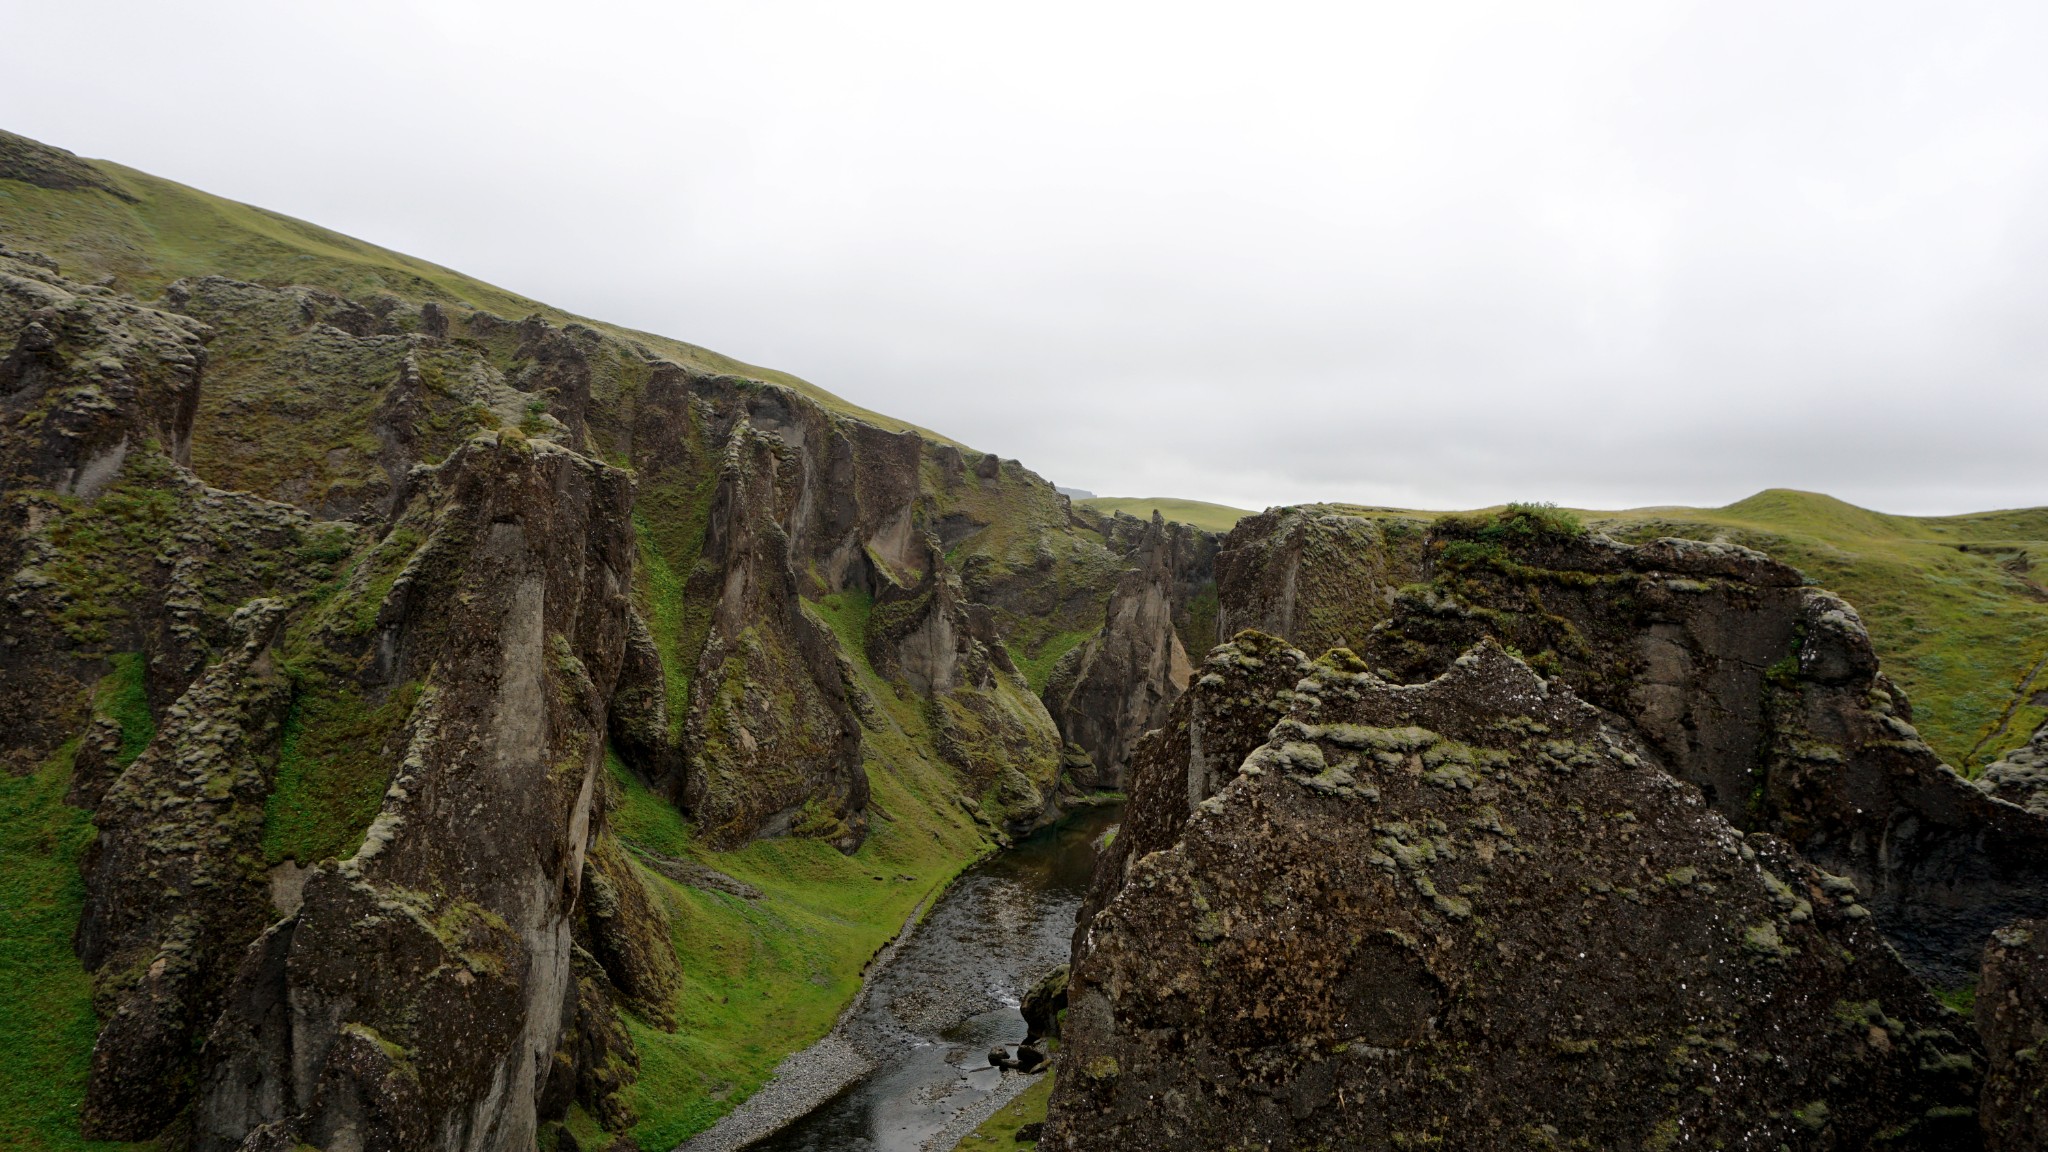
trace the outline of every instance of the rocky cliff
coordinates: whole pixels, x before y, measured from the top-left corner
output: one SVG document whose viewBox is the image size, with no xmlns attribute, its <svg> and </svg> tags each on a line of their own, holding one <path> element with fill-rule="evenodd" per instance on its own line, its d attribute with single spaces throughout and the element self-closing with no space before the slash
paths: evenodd
<svg viewBox="0 0 2048 1152">
<path fill-rule="evenodd" d="M 1191 673 L 1190 650 L 1198 655 L 1214 644 L 1214 536 L 1164 519 L 1156 514 L 1130 537 L 1128 555 L 1134 566 L 1121 575 L 1110 598 L 1100 631 L 1062 658 L 1045 688 L 1046 703 L 1066 740 L 1086 754 L 1086 786 L 1120 790 L 1126 781 L 1125 767 L 1139 738 L 1165 721 L 1168 709 L 1186 686 Z M 1125 529 L 1131 518 L 1121 516 L 1109 522 L 1112 530 Z"/>
<path fill-rule="evenodd" d="M 269 224 L 167 250 L 149 246 L 163 204 L 233 224 L 250 211 L 10 136 L 0 137 L 0 241 L 49 251 L 0 250 L 0 553 L 11 611 L 0 622 L 0 700 L 18 719 L 0 737 L 11 780 L 64 769 L 70 802 L 93 812 L 75 945 L 100 1021 L 85 1067 L 78 1124 L 87 1136 L 202 1147 L 527 1148 L 587 1119 L 613 1132 L 672 1133 L 683 1120 L 635 1111 L 682 1106 L 636 1090 L 641 1048 L 702 1015 L 682 993 L 695 883 L 762 896 L 698 862 L 766 840 L 817 841 L 853 855 L 878 828 L 900 828 L 878 857 L 949 869 L 1057 814 L 1061 796 L 1103 783 L 1074 759 L 1036 690 L 1057 658 L 1094 633 L 1160 553 L 1198 553 L 1196 538 L 1085 515 L 1023 467 L 863 413 L 810 386 L 671 342 L 535 311 L 512 321 L 478 304 L 516 297 L 304 225 L 281 258 Z M 1144 622 L 1176 653 L 1205 569 L 1184 561 Z M 1134 711 L 1173 687 L 1173 660 L 1131 667 L 1105 698 Z M 665 1045 L 662 1074 L 713 1102 L 732 1093 L 713 1071 L 689 1072 Z M 107 684 L 138 669 L 141 711 L 114 708 Z"/>
</svg>

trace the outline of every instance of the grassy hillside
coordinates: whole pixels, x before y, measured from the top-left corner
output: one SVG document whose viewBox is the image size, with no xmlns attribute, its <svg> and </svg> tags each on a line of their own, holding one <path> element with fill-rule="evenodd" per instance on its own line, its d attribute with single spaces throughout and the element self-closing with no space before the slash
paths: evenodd
<svg viewBox="0 0 2048 1152">
<path fill-rule="evenodd" d="M 1191 500 L 1164 498 L 1095 497 L 1076 501 L 1077 505 L 1106 514 L 1121 512 L 1148 520 L 1156 509 L 1166 520 L 1175 521 L 1212 532 L 1226 532 L 1251 512 L 1223 505 Z"/>
<path fill-rule="evenodd" d="M 80 179 L 99 186 L 51 188 L 4 177 L 44 149 L 0 129 L 0 244 L 56 258 L 66 275 L 88 283 L 109 276 L 112 288 L 148 301 L 179 278 L 216 275 L 273 285 L 304 284 L 362 300 L 385 292 L 419 304 L 428 301 L 486 311 L 512 321 L 536 314 L 556 324 L 579 323 L 629 340 L 680 364 L 794 387 L 833 410 L 895 430 L 913 430 L 938 441 L 944 436 L 860 407 L 800 378 L 747 364 L 688 343 L 579 317 L 442 267 L 273 212 L 231 201 L 107 161 L 79 159 Z"/>
<path fill-rule="evenodd" d="M 1871 511 L 1819 494 L 1773 488 L 1722 508 L 1655 507 L 1616 511 L 1578 511 L 1590 527 L 1633 542 L 1668 535 L 1734 542 L 1770 553 L 1853 602 L 1862 614 L 1886 670 L 1912 696 L 1918 728 L 1940 755 L 1969 774 L 2020 744 L 2048 715 L 2048 514 L 2048 507 L 1940 517 L 1895 516 Z M 1377 517 L 1428 520 L 1437 514 L 1344 505 L 1346 512 Z"/>
</svg>

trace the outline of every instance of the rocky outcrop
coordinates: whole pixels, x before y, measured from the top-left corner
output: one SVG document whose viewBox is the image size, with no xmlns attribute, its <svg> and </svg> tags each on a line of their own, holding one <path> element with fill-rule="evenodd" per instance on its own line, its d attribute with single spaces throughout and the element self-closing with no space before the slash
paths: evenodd
<svg viewBox="0 0 2048 1152">
<path fill-rule="evenodd" d="M 1914 967 L 1944 988 L 1971 980 L 1984 939 L 1999 924 L 2048 911 L 2048 820 L 1990 799 L 1941 762 L 1912 729 L 1910 704 L 1882 673 L 1857 613 L 1837 597 L 1806 585 L 1798 572 L 1748 548 L 1669 539 L 1631 546 L 1586 533 L 1559 513 L 1520 507 L 1498 515 L 1444 518 L 1417 544 L 1424 579 L 1397 591 L 1356 648 L 1367 664 L 1391 680 L 1417 683 L 1439 674 L 1472 645 L 1489 636 L 1523 654 L 1538 671 L 1627 721 L 1678 777 L 1699 787 L 1714 808 L 1738 828 L 1781 835 L 1819 866 L 1854 879 L 1877 922 Z M 1334 588 L 1367 572 L 1397 570 L 1411 543 L 1384 544 L 1385 526 L 1357 534 L 1353 546 L 1387 554 L 1358 558 L 1340 549 L 1293 548 L 1302 526 L 1261 541 L 1249 521 L 1232 534 L 1218 562 L 1226 620 L 1273 612 L 1272 587 Z M 1357 632 L 1362 619 L 1339 630 L 1297 619 L 1295 629 L 1320 638 Z M 1260 556 L 1283 566 L 1277 575 L 1250 561 Z"/>
<path fill-rule="evenodd" d="M 106 192 L 118 198 L 131 201 L 135 198 L 96 167 L 81 160 L 71 152 L 5 131 L 0 131 L 0 179 L 13 180 L 53 190 L 94 190 Z"/>
<path fill-rule="evenodd" d="M 669 1031 L 675 1027 L 674 1001 L 682 980 L 673 949 L 670 917 L 657 896 L 651 894 L 631 856 L 610 833 L 593 835 L 584 863 L 578 910 L 581 920 L 576 936 L 599 966 L 605 980 L 642 1019 Z M 610 793 L 610 781 L 604 781 L 604 792 Z"/>
<path fill-rule="evenodd" d="M 152 629 L 134 623 L 133 609 L 156 601 L 141 587 L 104 587 L 110 577 L 143 575 L 126 566 L 108 573 L 105 553 L 119 546 L 97 531 L 89 541 L 101 555 L 78 558 L 79 548 L 52 537 L 81 505 L 89 508 L 110 487 L 130 454 L 166 457 L 170 469 L 187 450 L 200 373 L 205 362 L 203 326 L 65 279 L 47 259 L 0 249 L 0 366 L 0 567 L 9 575 L 8 612 L 0 614 L 0 706 L 11 719 L 0 733 L 0 768 L 17 773 L 32 769 L 85 726 L 88 689 L 104 669 L 99 660 L 120 624 L 132 651 Z M 166 705 L 186 686 L 189 676 L 159 696 Z"/>
<path fill-rule="evenodd" d="M 352 856 L 320 863 L 305 881 L 300 909 L 252 944 L 224 1014 L 211 1030 L 194 1126 L 197 1146 L 208 1149 L 312 1145 L 465 1149 L 530 1147 L 573 986 L 572 934 L 598 791 L 608 697 L 624 655 L 632 562 L 631 483 L 623 473 L 548 443 L 483 436 L 414 480 L 395 532 L 412 532 L 423 542 L 382 598 L 376 666 L 388 680 L 420 682 L 383 805 Z"/>
<path fill-rule="evenodd" d="M 862 765 L 860 725 L 848 702 L 846 677 L 832 633 L 802 606 L 781 517 L 789 450 L 743 423 L 732 434 L 711 504 L 701 560 L 686 591 L 712 601 L 708 633 L 693 674 L 684 749 L 689 768 L 682 797 L 712 843 L 731 848 L 758 836 L 783 834 L 800 825 L 851 853 L 865 834 L 867 783 Z"/>
<path fill-rule="evenodd" d="M 886 582 L 875 597 L 866 630 L 865 653 L 877 672 L 922 697 L 938 755 L 959 771 L 970 810 L 1006 834 L 1021 834 L 1057 815 L 1054 804 L 1061 761 L 1058 730 L 1013 663 L 990 608 L 969 602 L 959 579 L 948 572 L 935 543 L 930 543 L 925 578 L 910 588 Z"/>
<path fill-rule="evenodd" d="M 2048 1147 L 2048 968 L 2048 921 L 2034 920 L 1997 929 L 1985 950 L 1981 980 L 1976 993 L 1975 1014 L 1989 1060 L 1981 1107 L 1987 1148 L 1995 1152 L 2011 1152 Z"/>
<path fill-rule="evenodd" d="M 1976 782 L 1986 793 L 2048 818 L 2048 722 L 2034 732 L 2028 743 L 1986 768 Z"/>
<path fill-rule="evenodd" d="M 1308 651 L 1321 652 L 1333 647 L 1361 647 L 1369 631 L 1389 614 L 1397 589 L 1423 578 L 1426 526 L 1407 519 L 1378 520 L 1329 508 L 1276 508 L 1241 520 L 1222 541 L 1215 559 L 1219 639 L 1249 629 L 1285 638 Z"/>
<path fill-rule="evenodd" d="M 84 863 L 89 899 L 77 933 L 77 955 L 95 978 L 94 1001 L 104 1025 L 94 1050 L 81 1128 L 88 1138 L 134 1140 L 151 1138 L 185 1105 L 190 1089 L 190 1054 L 218 1010 L 237 951 L 270 920 L 265 876 L 257 865 L 264 804 L 273 780 L 289 690 L 271 649 L 285 614 L 282 602 L 259 599 L 240 614 L 247 638 L 167 711 L 155 740 L 116 780 L 96 809 L 98 835 Z"/>
<path fill-rule="evenodd" d="M 1166 522 L 1157 513 L 1128 555 L 1135 567 L 1123 573 L 1109 601 L 1100 632 L 1063 657 L 1047 683 L 1045 703 L 1065 740 L 1087 753 L 1093 771 L 1077 784 L 1088 789 L 1122 788 L 1126 764 L 1139 737 L 1164 721 L 1168 709 L 1186 686 L 1192 670 L 1176 617 L 1176 608 L 1185 609 L 1187 598 L 1177 579 L 1186 562 L 1176 563 L 1177 555 L 1191 550 L 1199 531 Z"/>
<path fill-rule="evenodd" d="M 1126 860 L 1124 880 L 1075 951 L 1060 1069 L 1042 1145 L 1049 1148 L 1639 1146 L 1972 1147 L 1979 1052 L 1958 1018 L 1932 1001 L 1875 930 L 1846 880 L 1809 867 L 1773 836 L 1741 834 L 1662 767 L 1657 748 L 1487 640 L 1424 684 L 1392 684 L 1340 650 L 1255 706 L 1288 694 L 1286 715 L 1206 799 L 1152 792 L 1131 803 L 1179 808 L 1185 825 L 1173 845 Z M 1238 692 L 1253 691 L 1272 646 L 1242 639 L 1215 662 L 1219 701 L 1230 663 L 1261 662 L 1236 674 Z M 1206 703 L 1199 688 L 1185 699 L 1189 728 Z"/>
<path fill-rule="evenodd" d="M 1209 652 L 1189 690 L 1177 700 L 1164 724 L 1144 736 L 1133 755 L 1127 786 L 1129 796 L 1117 834 L 1098 854 L 1090 886 L 1077 914 L 1073 953 L 1080 955 L 1096 915 L 1123 888 L 1135 863 L 1179 842 L 1191 811 L 1236 776 L 1237 766 L 1267 739 L 1272 727 L 1292 706 L 1293 688 L 1311 668 L 1307 658 L 1280 639 L 1247 629 Z"/>
</svg>

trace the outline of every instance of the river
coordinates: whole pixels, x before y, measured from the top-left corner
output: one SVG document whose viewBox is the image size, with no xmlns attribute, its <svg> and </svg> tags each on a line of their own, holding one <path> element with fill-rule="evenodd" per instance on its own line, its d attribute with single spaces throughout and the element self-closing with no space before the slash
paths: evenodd
<svg viewBox="0 0 2048 1152">
<path fill-rule="evenodd" d="M 944 1152 L 999 1091 L 1007 1098 L 1022 1074 L 990 1067 L 986 1053 L 994 1045 L 1019 1043 L 1027 1031 L 1018 1007 L 1022 995 L 1042 974 L 1066 960 L 1074 920 L 1092 870 L 1092 843 L 1119 817 L 1120 805 L 1082 810 L 968 870 L 949 888 L 880 974 L 872 978 L 866 1000 L 845 1024 L 845 1037 L 877 1063 L 877 1069 L 795 1124 L 749 1148 L 765 1152 L 916 1152 L 930 1145 Z"/>
</svg>

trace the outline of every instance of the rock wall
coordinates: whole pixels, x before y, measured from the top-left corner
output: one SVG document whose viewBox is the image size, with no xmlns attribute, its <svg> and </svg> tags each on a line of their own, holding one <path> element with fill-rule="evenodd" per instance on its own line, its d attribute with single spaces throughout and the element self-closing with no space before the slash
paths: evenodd
<svg viewBox="0 0 2048 1152">
<path fill-rule="evenodd" d="M 1422 685 L 1389 683 L 1342 651 L 1317 664 L 1264 638 L 1244 636 L 1216 652 L 1167 733 L 1157 734 L 1130 805 L 1132 830 L 1148 838 L 1111 864 L 1123 877 L 1076 947 L 1060 1068 L 1042 1146 L 1059 1149 L 1229 1147 L 1868 1147 L 1970 1148 L 1977 1140 L 1973 1109 L 1981 1056 L 1960 1020 L 1934 1002 L 1871 926 L 1847 881 L 1812 868 L 1770 835 L 1743 836 L 1662 767 L 1655 747 L 1486 640 Z M 1197 731 L 1242 735 L 1282 702 L 1286 713 L 1236 770 L 1213 774 L 1196 756 Z M 1170 846 L 1152 847 L 1176 818 L 1183 826 Z"/>
<path fill-rule="evenodd" d="M 1165 721 L 1168 709 L 1187 685 L 1192 670 L 1184 635 L 1191 628 L 1213 624 L 1188 620 L 1190 606 L 1199 597 L 1199 582 L 1211 566 L 1211 536 L 1180 524 L 1169 524 L 1156 514 L 1132 542 L 1129 557 L 1134 567 L 1122 574 L 1110 598 L 1099 633 L 1064 656 L 1048 683 L 1044 699 L 1065 740 L 1086 752 L 1090 768 L 1081 786 L 1091 789 L 1120 789 L 1125 785 L 1126 765 L 1139 738 Z M 1211 634 L 1196 640 L 1203 652 L 1216 639 Z"/>
<path fill-rule="evenodd" d="M 423 541 L 379 608 L 382 675 L 390 684 L 417 678 L 421 686 L 404 727 L 405 753 L 360 847 L 348 858 L 319 863 L 305 882 L 300 907 L 259 941 L 209 1039 L 197 1127 L 200 1148 L 309 1144 L 452 1149 L 530 1147 L 573 986 L 572 932 L 600 785 L 607 701 L 624 655 L 632 558 L 631 482 L 622 472 L 545 442 L 482 436 L 413 481 L 394 532 L 416 532 Z"/>
</svg>

